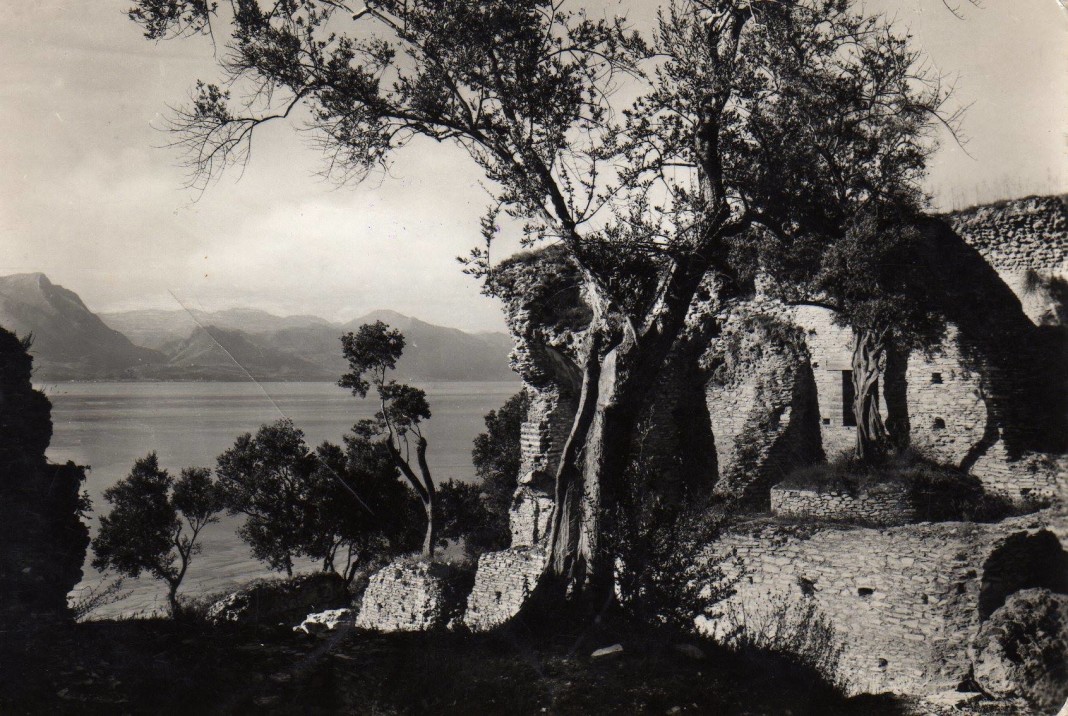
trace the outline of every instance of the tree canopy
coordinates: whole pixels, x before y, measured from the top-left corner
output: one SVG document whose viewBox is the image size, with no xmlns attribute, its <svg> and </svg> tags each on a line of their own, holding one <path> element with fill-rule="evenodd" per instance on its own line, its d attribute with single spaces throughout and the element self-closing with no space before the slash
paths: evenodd
<svg viewBox="0 0 1068 716">
<path fill-rule="evenodd" d="M 607 508 L 622 486 L 628 453 L 643 407 L 701 285 L 712 276 L 721 295 L 745 291 L 751 275 L 751 243 L 771 234 L 789 242 L 807 236 L 841 237 L 867 205 L 922 205 L 919 185 L 939 122 L 953 127 L 958 116 L 946 110 L 949 90 L 902 33 L 852 0 L 675 0 L 663 7 L 655 27 L 633 31 L 622 18 L 596 19 L 560 0 L 367 0 L 358 5 L 336 0 L 231 1 L 221 4 L 190 0 L 138 0 L 131 15 L 151 40 L 199 32 L 223 41 L 224 84 L 198 83 L 193 103 L 173 116 L 173 128 L 198 181 L 246 157 L 254 132 L 262 123 L 299 115 L 327 155 L 327 173 L 359 181 L 417 136 L 460 146 L 483 171 L 491 197 L 481 226 L 486 245 L 472 250 L 467 270 L 485 277 L 493 272 L 489 249 L 504 216 L 520 227 L 524 241 L 558 241 L 579 273 L 590 318 L 581 343 L 582 400 L 560 461 L 550 549 L 552 570 L 582 585 L 599 573 L 599 590 L 611 594 L 611 563 L 600 537 Z M 390 397 L 418 413 L 417 395 L 406 391 Z"/>
<path fill-rule="evenodd" d="M 99 533 L 93 541 L 94 565 L 97 569 L 113 568 L 125 576 L 136 577 L 145 571 L 169 586 L 168 598 L 172 614 L 178 613 L 177 593 L 193 558 L 201 549 L 198 539 L 203 528 L 216 521 L 223 508 L 222 494 L 207 468 L 185 468 L 177 479 L 160 467 L 156 452 L 136 461 L 128 476 L 104 491 L 104 498 L 113 507 L 108 514 L 101 516 Z"/>
</svg>

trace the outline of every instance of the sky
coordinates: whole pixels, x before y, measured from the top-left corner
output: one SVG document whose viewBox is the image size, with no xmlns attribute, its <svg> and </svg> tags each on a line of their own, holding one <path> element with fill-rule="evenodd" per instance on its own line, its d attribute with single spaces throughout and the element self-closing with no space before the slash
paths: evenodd
<svg viewBox="0 0 1068 716">
<path fill-rule="evenodd" d="M 150 43 L 124 14 L 131 0 L 38 0 L 6 6 L 0 39 L 0 273 L 40 272 L 79 294 L 93 311 L 188 307 L 210 309 L 249 305 L 282 314 L 309 313 L 344 321 L 378 308 L 388 308 L 435 323 L 470 330 L 503 330 L 499 303 L 484 295 L 455 259 L 478 243 L 478 221 L 487 200 L 478 170 L 457 149 L 419 141 L 397 154 L 389 172 L 358 186 L 339 187 L 317 176 L 323 158 L 291 125 L 265 125 L 246 168 L 229 172 L 202 193 L 185 187 L 187 176 L 162 129 L 169 106 L 184 102 L 195 80 L 219 77 L 206 39 Z M 932 162 L 927 186 L 940 210 L 1005 198 L 1068 192 L 1065 121 L 1068 116 L 1068 15 L 1056 0 L 984 0 L 980 9 L 964 3 L 960 21 L 937 0 L 865 0 L 870 9 L 891 13 L 938 69 L 956 80 L 956 101 L 969 107 L 964 122 L 965 148 L 946 138 Z M 625 9 L 635 27 L 644 26 L 655 13 L 655 2 L 600 0 L 596 8 Z"/>
</svg>

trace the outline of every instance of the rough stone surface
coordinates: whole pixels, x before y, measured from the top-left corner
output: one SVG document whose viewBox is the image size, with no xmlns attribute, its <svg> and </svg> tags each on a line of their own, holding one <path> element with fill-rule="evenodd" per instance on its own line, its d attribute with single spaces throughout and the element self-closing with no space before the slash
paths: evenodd
<svg viewBox="0 0 1068 716">
<path fill-rule="evenodd" d="M 905 486 L 892 483 L 873 485 L 854 494 L 843 491 L 822 492 L 812 489 L 777 486 L 771 489 L 771 510 L 776 515 L 795 517 L 815 517 L 826 520 L 858 522 L 882 526 L 901 525 L 914 521 L 915 511 Z"/>
<path fill-rule="evenodd" d="M 348 608 L 328 610 L 308 615 L 299 626 L 294 627 L 294 632 L 298 632 L 313 636 L 320 635 L 346 627 L 354 625 L 354 611 Z"/>
<path fill-rule="evenodd" d="M 969 244 L 975 248 L 1019 297 L 1028 316 L 1037 323 L 1043 320 L 1051 311 L 1050 296 L 1028 290 L 1027 271 L 1064 277 L 1068 274 L 1068 243 L 1064 238 L 1068 232 L 1068 208 L 1063 197 L 1029 197 L 974 208 L 954 213 L 947 217 L 951 225 Z"/>
<path fill-rule="evenodd" d="M 517 614 L 533 590 L 544 567 L 546 558 L 544 549 L 537 547 L 513 547 L 512 549 L 480 555 L 474 588 L 468 598 L 463 621 L 472 632 L 487 631 L 503 624 Z"/>
<path fill-rule="evenodd" d="M 597 649 L 591 653 L 591 659 L 601 659 L 609 657 L 613 657 L 622 655 L 624 651 L 624 647 L 619 643 L 610 646 Z"/>
<path fill-rule="evenodd" d="M 786 607 L 811 600 L 832 626 L 843 648 L 839 674 L 852 692 L 925 694 L 957 688 L 969 678 L 972 668 L 968 650 L 982 622 L 1014 592 L 1031 587 L 1064 588 L 1056 582 L 1065 565 L 1065 553 L 1055 533 L 1063 534 L 1068 518 L 1063 514 L 1043 513 L 990 525 L 962 523 L 921 524 L 890 528 L 792 527 L 763 523 L 735 529 L 712 548 L 712 555 L 736 554 L 735 560 L 725 560 L 724 571 L 740 576 L 735 595 L 721 604 L 719 618 L 701 622 L 701 629 L 720 638 L 735 628 L 771 620 Z"/>
<path fill-rule="evenodd" d="M 89 538 L 88 529 L 79 516 L 81 487 L 84 479 L 84 469 L 69 462 L 64 465 L 50 464 L 44 456 L 52 435 L 51 405 L 47 397 L 31 385 L 32 359 L 25 346 L 13 333 L 0 328 L 0 525 L 4 535 L 0 539 L 0 640 L 26 635 L 38 627 L 69 618 L 67 595 L 79 582 Z"/>
<path fill-rule="evenodd" d="M 426 631 L 444 628 L 461 611 L 464 592 L 464 575 L 455 568 L 445 564 L 419 561 L 397 561 L 383 568 L 371 576 L 356 622 L 357 627 L 381 632 Z"/>
<path fill-rule="evenodd" d="M 282 622 L 294 623 L 310 613 L 349 606 L 351 598 L 344 580 L 334 573 L 319 573 L 299 576 L 290 579 L 264 582 L 233 593 L 213 604 L 208 610 L 207 618 L 214 623 L 256 624 L 276 624 Z"/>
<path fill-rule="evenodd" d="M 994 611 L 980 629 L 972 649 L 975 680 L 986 693 L 999 698 L 1017 696 L 1025 698 L 1037 708 L 1052 712 L 1068 699 L 1068 595 L 1054 593 L 1046 589 L 1027 589 L 1009 596 L 1004 605 Z"/>
</svg>

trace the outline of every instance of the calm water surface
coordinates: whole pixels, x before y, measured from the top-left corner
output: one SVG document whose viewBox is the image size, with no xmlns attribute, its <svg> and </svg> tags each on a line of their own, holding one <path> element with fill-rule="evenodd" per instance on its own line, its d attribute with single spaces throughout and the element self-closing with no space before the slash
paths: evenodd
<svg viewBox="0 0 1068 716">
<path fill-rule="evenodd" d="M 155 449 L 162 465 L 174 473 L 187 466 L 214 466 L 216 456 L 232 445 L 238 434 L 253 432 L 261 425 L 287 416 L 304 431 L 310 447 L 327 440 L 340 444 L 341 436 L 359 419 L 372 416 L 376 408 L 374 401 L 354 398 L 346 391 L 330 383 L 188 383 L 68 383 L 39 385 L 53 402 L 54 435 L 47 455 L 55 462 L 73 461 L 91 467 L 85 487 L 98 510 L 106 511 L 102 491 L 126 475 L 136 459 Z M 425 430 L 429 443 L 428 458 L 436 480 L 474 478 L 471 456 L 472 440 L 485 429 L 483 418 L 488 411 L 499 407 L 520 388 L 518 383 L 449 383 L 420 384 L 427 393 L 433 416 Z M 245 545 L 233 534 L 241 518 L 226 518 L 203 533 L 203 553 L 195 559 L 181 591 L 190 595 L 226 590 L 257 577 L 268 576 L 268 572 L 250 556 Z M 94 617 L 161 609 L 166 596 L 160 583 L 145 578 L 125 581 L 126 598 L 95 613 Z M 101 581 L 87 561 L 81 590 Z"/>
</svg>

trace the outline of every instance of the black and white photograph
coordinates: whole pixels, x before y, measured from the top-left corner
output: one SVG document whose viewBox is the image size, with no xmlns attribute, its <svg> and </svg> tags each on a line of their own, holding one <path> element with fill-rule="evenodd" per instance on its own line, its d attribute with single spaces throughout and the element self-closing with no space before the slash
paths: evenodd
<svg viewBox="0 0 1068 716">
<path fill-rule="evenodd" d="M 351 715 L 1068 716 L 1068 2 L 1053 0 L 10 0 L 0 19 L 0 714 Z"/>
</svg>

